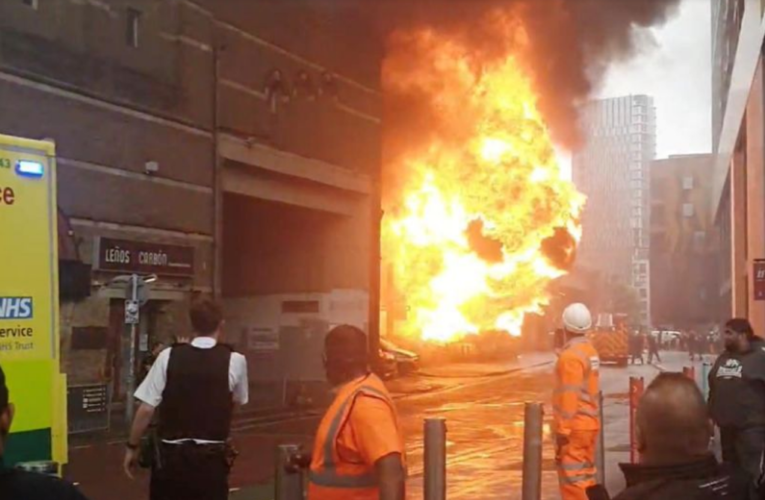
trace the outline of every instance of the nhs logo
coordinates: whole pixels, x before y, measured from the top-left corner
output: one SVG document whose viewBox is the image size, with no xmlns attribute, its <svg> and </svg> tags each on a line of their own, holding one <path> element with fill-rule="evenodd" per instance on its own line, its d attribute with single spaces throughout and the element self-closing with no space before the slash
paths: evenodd
<svg viewBox="0 0 765 500">
<path fill-rule="evenodd" d="M 0 297 L 0 320 L 7 319 L 29 319 L 33 317 L 33 299 L 30 297 Z"/>
</svg>

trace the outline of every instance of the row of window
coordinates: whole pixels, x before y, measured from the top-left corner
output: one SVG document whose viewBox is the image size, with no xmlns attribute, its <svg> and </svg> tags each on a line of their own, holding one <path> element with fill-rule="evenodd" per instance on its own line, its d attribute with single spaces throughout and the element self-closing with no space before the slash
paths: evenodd
<svg viewBox="0 0 765 500">
<path fill-rule="evenodd" d="M 138 48 L 139 44 L 139 37 L 142 14 L 141 11 L 134 8 L 128 7 L 126 11 L 125 41 L 128 46 L 134 48 Z M 32 9 L 37 10 L 39 9 L 39 0 L 20 0 L 22 4 Z"/>
</svg>

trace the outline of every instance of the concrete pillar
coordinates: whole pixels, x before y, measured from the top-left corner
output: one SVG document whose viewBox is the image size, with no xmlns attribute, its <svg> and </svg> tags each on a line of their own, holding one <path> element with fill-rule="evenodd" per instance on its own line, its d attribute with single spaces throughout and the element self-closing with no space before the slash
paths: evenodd
<svg viewBox="0 0 765 500">
<path fill-rule="evenodd" d="M 754 295 L 752 275 L 754 260 L 765 258 L 765 138 L 763 134 L 765 129 L 765 111 L 763 95 L 763 64 L 760 58 L 750 93 L 746 114 L 746 134 L 747 138 L 746 149 L 746 202 L 747 259 L 746 263 L 748 299 L 748 316 L 756 332 L 761 335 L 765 334 L 765 301 L 754 301 Z"/>
<path fill-rule="evenodd" d="M 745 157 L 744 153 L 737 147 L 730 165 L 731 231 L 732 244 L 731 249 L 731 295 L 732 299 L 731 314 L 736 317 L 746 317 L 748 311 L 746 258 L 747 254 L 746 241 L 746 187 L 744 163 Z"/>
</svg>

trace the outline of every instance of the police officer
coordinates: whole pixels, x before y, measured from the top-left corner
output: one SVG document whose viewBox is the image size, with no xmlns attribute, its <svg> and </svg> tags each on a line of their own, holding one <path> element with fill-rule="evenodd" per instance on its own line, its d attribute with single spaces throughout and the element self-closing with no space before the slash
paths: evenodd
<svg viewBox="0 0 765 500">
<path fill-rule="evenodd" d="M 228 443 L 234 402 L 243 405 L 248 401 L 247 365 L 244 357 L 219 341 L 222 333 L 223 319 L 221 309 L 217 304 L 206 300 L 195 303 L 190 310 L 190 319 L 195 335 L 190 343 L 176 344 L 160 353 L 148 374 L 135 393 L 135 397 L 141 401 L 135 417 L 125 453 L 124 466 L 127 475 L 132 478 L 132 472 L 138 460 L 139 443 L 153 416 L 156 408 L 160 407 L 158 426 L 158 438 L 152 466 L 150 489 L 150 500 L 226 500 L 229 494 L 228 476 L 232 462 L 232 451 Z"/>
<path fill-rule="evenodd" d="M 593 325 L 590 311 L 582 304 L 577 303 L 569 306 L 563 312 L 563 323 L 567 342 L 560 354 L 555 369 L 556 378 L 553 399 L 553 420 L 556 439 L 556 463 L 563 500 L 587 500 L 586 488 L 596 484 L 595 450 L 598 431 L 600 427 L 599 414 L 599 360 L 598 353 L 585 335 Z"/>
<path fill-rule="evenodd" d="M 309 456 L 297 457 L 296 464 L 310 464 L 308 500 L 405 500 L 405 470 L 406 464 L 403 438 L 396 408 L 383 382 L 369 370 L 367 339 L 363 331 L 351 325 L 340 325 L 326 335 L 324 361 L 327 378 L 335 393 L 335 399 L 322 419 L 316 437 L 313 453 Z"/>
<path fill-rule="evenodd" d="M 720 429 L 722 456 L 724 461 L 741 466 L 745 470 L 754 478 L 760 478 L 762 474 L 762 461 L 765 448 L 765 354 L 761 347 L 756 347 L 758 341 L 748 320 L 735 317 L 726 323 L 723 335 L 725 344 L 725 351 L 718 358 L 709 375 L 709 407 L 713 419 Z"/>
</svg>

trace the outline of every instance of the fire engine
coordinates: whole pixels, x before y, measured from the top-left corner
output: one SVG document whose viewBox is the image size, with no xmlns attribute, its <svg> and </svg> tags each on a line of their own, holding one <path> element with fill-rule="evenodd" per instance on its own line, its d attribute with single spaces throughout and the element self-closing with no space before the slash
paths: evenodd
<svg viewBox="0 0 765 500">
<path fill-rule="evenodd" d="M 624 367 L 628 366 L 629 356 L 629 333 L 626 323 L 627 319 L 627 315 L 623 314 L 600 314 L 595 327 L 588 335 L 593 345 L 598 352 L 601 363 L 615 363 L 617 366 Z"/>
</svg>

